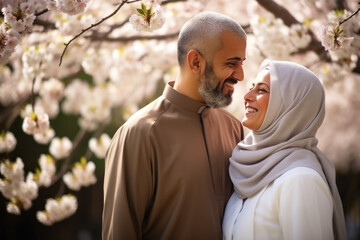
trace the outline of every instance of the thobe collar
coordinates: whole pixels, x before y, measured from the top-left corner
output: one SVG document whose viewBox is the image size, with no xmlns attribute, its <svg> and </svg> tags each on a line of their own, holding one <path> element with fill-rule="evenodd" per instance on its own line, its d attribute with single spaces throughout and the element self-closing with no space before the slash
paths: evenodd
<svg viewBox="0 0 360 240">
<path fill-rule="evenodd" d="M 171 102 L 177 105 L 186 110 L 200 114 L 206 109 L 209 108 L 205 103 L 197 101 L 182 94 L 177 91 L 173 88 L 174 82 L 174 81 L 166 84 L 163 94 L 163 96 Z"/>
</svg>

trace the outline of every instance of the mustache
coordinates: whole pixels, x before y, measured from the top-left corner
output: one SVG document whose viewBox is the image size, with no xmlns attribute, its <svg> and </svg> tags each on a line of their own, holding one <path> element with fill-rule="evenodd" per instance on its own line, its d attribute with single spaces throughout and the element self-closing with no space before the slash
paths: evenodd
<svg viewBox="0 0 360 240">
<path fill-rule="evenodd" d="M 238 81 L 236 78 L 230 77 L 226 79 L 225 79 L 224 83 L 227 82 L 234 84 L 236 84 Z"/>
</svg>

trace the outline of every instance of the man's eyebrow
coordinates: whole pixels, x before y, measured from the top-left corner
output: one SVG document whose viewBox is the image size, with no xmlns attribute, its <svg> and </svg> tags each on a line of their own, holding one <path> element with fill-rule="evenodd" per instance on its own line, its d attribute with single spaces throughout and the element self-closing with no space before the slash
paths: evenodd
<svg viewBox="0 0 360 240">
<path fill-rule="evenodd" d="M 234 57 L 226 59 L 229 61 L 235 61 L 233 60 L 238 61 L 243 61 L 247 58 L 242 59 L 241 57 Z"/>
</svg>

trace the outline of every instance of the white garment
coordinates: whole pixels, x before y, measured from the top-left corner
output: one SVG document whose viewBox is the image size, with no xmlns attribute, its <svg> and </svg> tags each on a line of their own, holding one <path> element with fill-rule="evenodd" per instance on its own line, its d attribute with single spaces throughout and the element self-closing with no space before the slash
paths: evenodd
<svg viewBox="0 0 360 240">
<path fill-rule="evenodd" d="M 313 240 L 334 240 L 332 219 L 333 211 L 333 205 L 332 196 L 327 184 L 316 171 L 310 168 L 302 167 L 298 167 L 289 170 L 252 197 L 247 199 L 243 205 L 243 199 L 239 199 L 235 192 L 231 197 L 226 208 L 223 224 L 224 240 L 251 240 L 255 239 L 262 240 Z"/>
</svg>

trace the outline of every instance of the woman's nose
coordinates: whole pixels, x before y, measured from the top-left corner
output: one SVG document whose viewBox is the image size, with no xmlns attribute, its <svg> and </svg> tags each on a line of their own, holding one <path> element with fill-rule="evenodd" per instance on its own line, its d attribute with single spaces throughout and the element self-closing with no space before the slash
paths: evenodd
<svg viewBox="0 0 360 240">
<path fill-rule="evenodd" d="M 251 102 L 254 101 L 254 95 L 253 90 L 251 90 L 247 92 L 244 96 L 245 103 L 247 101 Z"/>
</svg>

